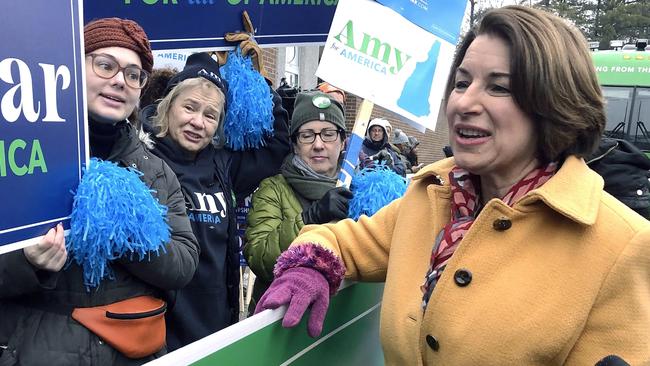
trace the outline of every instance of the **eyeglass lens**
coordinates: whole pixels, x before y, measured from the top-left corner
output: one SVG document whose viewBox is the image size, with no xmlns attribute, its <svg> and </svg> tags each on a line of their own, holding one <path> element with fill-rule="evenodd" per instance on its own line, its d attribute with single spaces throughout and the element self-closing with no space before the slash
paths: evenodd
<svg viewBox="0 0 650 366">
<path fill-rule="evenodd" d="M 146 71 L 136 66 L 121 67 L 116 60 L 110 57 L 102 55 L 90 55 L 93 58 L 92 63 L 93 71 L 101 78 L 109 79 L 115 76 L 119 71 L 123 72 L 125 83 L 129 86 L 133 88 L 139 89 L 145 86 L 148 78 L 148 75 Z"/>
<path fill-rule="evenodd" d="M 311 130 L 300 132 L 298 138 L 299 142 L 307 144 L 308 143 L 313 143 L 318 134 L 323 142 L 332 142 L 336 140 L 338 136 L 338 130 L 334 129 L 324 129 L 319 132 L 309 131 Z"/>
</svg>

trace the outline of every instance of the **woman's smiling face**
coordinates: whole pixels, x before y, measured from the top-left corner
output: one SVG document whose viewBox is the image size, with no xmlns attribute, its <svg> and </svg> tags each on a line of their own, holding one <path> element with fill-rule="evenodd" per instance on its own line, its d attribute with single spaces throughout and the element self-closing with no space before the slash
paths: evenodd
<svg viewBox="0 0 650 366">
<path fill-rule="evenodd" d="M 533 121 L 515 102 L 510 91 L 510 47 L 502 38 L 489 35 L 479 35 L 470 45 L 455 75 L 455 86 L 448 99 L 446 111 L 449 128 L 450 140 L 457 165 L 477 175 L 494 175 L 503 178 L 508 176 L 510 172 L 518 172 L 536 160 L 537 138 Z"/>
</svg>

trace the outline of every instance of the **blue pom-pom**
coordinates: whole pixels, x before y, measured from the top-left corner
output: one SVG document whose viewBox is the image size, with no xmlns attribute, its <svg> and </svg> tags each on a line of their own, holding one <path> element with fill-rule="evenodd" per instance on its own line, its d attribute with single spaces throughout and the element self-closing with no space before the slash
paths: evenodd
<svg viewBox="0 0 650 366">
<path fill-rule="evenodd" d="M 227 109 L 224 124 L 225 146 L 235 151 L 239 151 L 252 148 L 258 148 L 264 145 L 266 136 L 272 136 L 274 119 L 272 95 L 264 77 L 254 69 L 250 56 L 243 57 L 238 46 L 234 51 L 229 52 L 226 64 L 221 67 L 222 76 L 228 81 L 227 102 Z"/>
<path fill-rule="evenodd" d="M 351 191 L 355 194 L 349 204 L 348 218 L 349 217 L 357 221 L 361 215 L 371 216 L 385 206 L 405 193 L 407 186 L 407 180 L 388 167 L 382 164 L 377 164 L 372 168 L 365 168 L 359 171 L 353 176 L 351 184 Z"/>
<path fill-rule="evenodd" d="M 167 207 L 161 204 L 153 197 L 152 192 L 139 178 L 142 173 L 134 169 L 120 167 L 111 161 L 103 161 L 93 158 L 87 168 L 75 194 L 72 211 L 70 236 L 67 242 L 67 249 L 72 260 L 83 268 L 83 279 L 87 290 L 97 287 L 104 278 L 114 279 L 110 261 L 128 255 L 132 259 L 135 254 L 141 262 L 153 253 L 166 252 L 164 245 L 170 238 L 170 231 L 166 218 Z"/>
</svg>

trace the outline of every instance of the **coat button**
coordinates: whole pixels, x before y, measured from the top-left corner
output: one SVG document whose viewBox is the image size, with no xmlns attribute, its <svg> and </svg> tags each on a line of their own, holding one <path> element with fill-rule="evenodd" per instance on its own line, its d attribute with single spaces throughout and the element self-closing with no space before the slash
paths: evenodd
<svg viewBox="0 0 650 366">
<path fill-rule="evenodd" d="M 499 218 L 493 222 L 493 228 L 498 231 L 503 231 L 507 230 L 512 227 L 512 221 L 506 218 Z"/>
<path fill-rule="evenodd" d="M 429 335 L 426 336 L 426 341 L 429 346 L 432 350 L 437 352 L 439 349 L 439 342 L 433 336 Z"/>
<path fill-rule="evenodd" d="M 464 269 L 460 269 L 455 272 L 454 276 L 454 280 L 456 284 L 460 287 L 464 287 L 468 285 L 472 280 L 472 275 L 470 271 Z"/>
</svg>

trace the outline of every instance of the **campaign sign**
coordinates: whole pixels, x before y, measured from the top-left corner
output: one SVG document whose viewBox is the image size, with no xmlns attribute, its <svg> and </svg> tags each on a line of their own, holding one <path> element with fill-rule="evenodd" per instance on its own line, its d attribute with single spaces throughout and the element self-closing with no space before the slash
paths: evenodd
<svg viewBox="0 0 650 366">
<path fill-rule="evenodd" d="M 5 2 L 0 16 L 0 125 L 0 253 L 27 246 L 61 221 L 68 229 L 73 197 L 71 191 L 77 187 L 87 158 L 84 122 L 85 105 L 84 98 L 82 33 L 80 1 L 75 0 L 67 1 L 32 0 Z"/>
<path fill-rule="evenodd" d="M 118 17 L 131 19 L 139 23 L 147 33 L 153 48 L 158 50 L 167 49 L 193 49 L 197 51 L 217 49 L 234 46 L 224 41 L 224 33 L 243 30 L 242 11 L 247 10 L 256 31 L 256 40 L 261 45 L 275 45 L 317 43 L 323 44 L 326 39 L 338 0 L 87 0 L 84 5 L 84 18 L 86 22 L 96 18 L 109 17 Z"/>
<path fill-rule="evenodd" d="M 467 0 L 447 0 L 443 1 L 417 0 L 378 0 L 378 2 L 392 9 L 400 14 L 405 18 L 428 31 L 440 37 L 453 44 L 457 42 L 459 35 L 462 20 L 467 4 Z"/>
<path fill-rule="evenodd" d="M 393 10 L 374 1 L 368 0 L 340 0 L 316 75 L 340 88 L 373 102 L 406 118 L 415 127 L 421 130 L 425 128 L 434 130 L 455 48 L 455 44 L 416 25 Z M 443 7 L 449 4 L 441 2 L 435 6 Z"/>
<path fill-rule="evenodd" d="M 248 224 L 247 218 L 249 213 L 252 208 L 252 199 L 253 195 L 252 193 L 247 196 L 237 201 L 235 210 L 236 218 L 236 232 L 238 241 L 240 264 L 241 267 L 247 266 L 247 262 L 243 253 L 244 247 L 246 243 L 246 238 L 245 234 Z"/>
<path fill-rule="evenodd" d="M 184 68 L 187 58 L 194 52 L 186 50 L 158 50 L 152 52 L 154 57 L 154 69 L 167 68 L 176 69 L 178 72 Z"/>
</svg>

